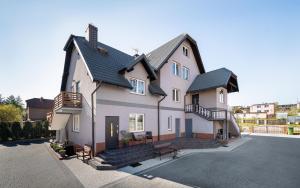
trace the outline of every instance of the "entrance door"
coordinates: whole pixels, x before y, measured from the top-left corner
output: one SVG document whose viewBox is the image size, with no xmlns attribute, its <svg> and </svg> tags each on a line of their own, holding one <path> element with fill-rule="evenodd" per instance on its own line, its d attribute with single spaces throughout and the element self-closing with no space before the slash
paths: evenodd
<svg viewBox="0 0 300 188">
<path fill-rule="evenodd" d="M 192 104 L 199 104 L 199 94 L 193 94 L 192 97 Z"/>
<path fill-rule="evenodd" d="M 118 148 L 119 142 L 119 116 L 105 116 L 105 141 L 106 149 L 114 149 Z"/>
<path fill-rule="evenodd" d="M 175 127 L 176 131 L 175 129 L 176 133 L 176 138 L 179 138 L 180 136 L 180 118 L 176 118 L 175 121 Z"/>
<path fill-rule="evenodd" d="M 186 138 L 192 138 L 192 119 L 185 119 L 185 130 Z"/>
</svg>

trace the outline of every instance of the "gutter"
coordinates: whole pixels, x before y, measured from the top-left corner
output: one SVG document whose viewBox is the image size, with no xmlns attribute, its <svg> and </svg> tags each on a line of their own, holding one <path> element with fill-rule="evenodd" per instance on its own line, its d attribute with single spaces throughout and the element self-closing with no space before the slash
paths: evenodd
<svg viewBox="0 0 300 188">
<path fill-rule="evenodd" d="M 161 98 L 158 102 L 157 111 L 158 109 L 158 120 L 157 118 L 158 122 L 158 141 L 160 141 L 160 102 L 164 100 L 166 97 L 167 96 L 163 96 L 163 98 Z"/>
<path fill-rule="evenodd" d="M 97 84 L 95 89 L 91 94 L 91 102 L 92 110 L 91 108 L 92 112 L 92 149 L 93 153 L 92 151 L 92 156 L 95 156 L 96 152 L 95 141 L 95 121 L 94 106 L 94 95 L 99 88 L 101 87 L 102 81 L 101 82 L 97 82 Z"/>
</svg>

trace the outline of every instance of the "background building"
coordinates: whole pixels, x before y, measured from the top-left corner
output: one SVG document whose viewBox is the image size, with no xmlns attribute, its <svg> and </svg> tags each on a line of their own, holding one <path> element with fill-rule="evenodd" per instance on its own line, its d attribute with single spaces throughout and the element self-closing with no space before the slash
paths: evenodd
<svg viewBox="0 0 300 188">
<path fill-rule="evenodd" d="M 45 99 L 41 97 L 42 98 L 34 98 L 26 100 L 26 120 L 33 121 L 42 120 L 46 120 L 47 113 L 49 112 L 53 109 L 54 101 L 54 100 L 49 99 Z"/>
</svg>

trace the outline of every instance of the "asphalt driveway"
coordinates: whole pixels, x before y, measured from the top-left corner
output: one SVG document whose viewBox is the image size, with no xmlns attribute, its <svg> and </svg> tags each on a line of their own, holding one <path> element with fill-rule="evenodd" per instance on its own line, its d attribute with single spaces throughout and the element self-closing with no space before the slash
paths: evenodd
<svg viewBox="0 0 300 188">
<path fill-rule="evenodd" d="M 290 138 L 260 137 L 252 137 L 251 140 L 230 152 L 197 153 L 180 159 L 143 173 L 138 177 L 151 177 L 148 181 L 152 181 L 158 178 L 194 187 L 213 188 L 259 188 L 257 187 L 274 188 L 287 188 L 291 187 L 296 188 L 300 187 L 300 139 Z M 114 185 L 117 187 L 131 187 L 127 183 L 133 184 L 134 180 L 129 178 Z"/>
<path fill-rule="evenodd" d="M 0 145 L 0 188 L 14 188 L 18 187 L 23 188 L 51 188 L 62 188 L 66 187 L 79 188 L 83 187 L 82 185 L 76 178 L 68 168 L 60 161 L 51 156 L 46 146 L 43 142 L 35 142 L 29 143 L 19 142 L 19 143 Z"/>
</svg>

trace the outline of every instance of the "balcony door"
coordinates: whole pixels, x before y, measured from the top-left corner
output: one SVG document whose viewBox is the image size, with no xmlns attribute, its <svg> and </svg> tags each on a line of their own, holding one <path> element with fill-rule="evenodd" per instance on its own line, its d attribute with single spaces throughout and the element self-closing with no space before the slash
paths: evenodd
<svg viewBox="0 0 300 188">
<path fill-rule="evenodd" d="M 192 104 L 199 104 L 199 94 L 193 94 L 192 97 Z"/>
</svg>

